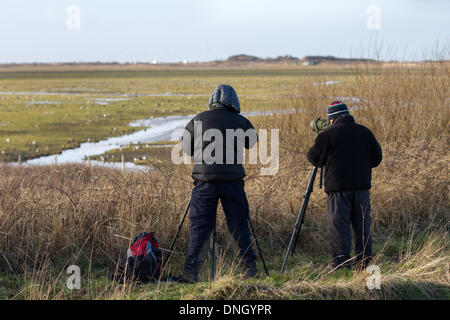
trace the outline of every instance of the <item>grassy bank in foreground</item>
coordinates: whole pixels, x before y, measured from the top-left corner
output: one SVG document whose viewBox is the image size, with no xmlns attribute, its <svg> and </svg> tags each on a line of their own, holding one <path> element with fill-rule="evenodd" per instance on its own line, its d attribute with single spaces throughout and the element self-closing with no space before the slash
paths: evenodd
<svg viewBox="0 0 450 320">
<path fill-rule="evenodd" d="M 269 270 L 270 276 L 264 274 L 262 264 L 258 262 L 259 274 L 253 279 L 243 280 L 232 251 L 223 241 L 219 241 L 218 254 L 219 258 L 215 282 L 209 282 L 210 266 L 209 256 L 204 266 L 199 284 L 180 284 L 162 281 L 146 284 L 119 284 L 110 280 L 113 269 L 100 265 L 80 264 L 82 275 L 81 289 L 71 291 L 66 288 L 66 279 L 65 266 L 60 266 L 55 271 L 44 274 L 24 275 L 3 274 L 0 278 L 0 299 L 7 299 L 218 299 L 222 300 L 239 299 L 387 299 L 450 299 L 450 286 L 446 277 L 449 262 L 447 238 L 444 232 L 435 232 L 415 235 L 411 234 L 405 239 L 377 238 L 378 244 L 374 247 L 377 254 L 374 262 L 380 268 L 381 282 L 380 288 L 368 289 L 367 282 L 373 284 L 370 279 L 373 274 L 363 270 L 333 270 L 328 264 L 328 255 L 324 252 L 319 253 L 308 251 L 304 252 L 302 242 L 294 256 L 290 259 L 287 271 L 282 275 L 278 274 L 282 259 L 281 246 L 278 250 L 270 249 L 267 243 L 263 243 L 263 249 Z M 170 271 L 177 274 L 182 270 L 182 254 L 170 263 Z M 420 241 L 412 239 L 419 236 Z M 222 232 L 222 240 L 226 237 Z"/>
</svg>

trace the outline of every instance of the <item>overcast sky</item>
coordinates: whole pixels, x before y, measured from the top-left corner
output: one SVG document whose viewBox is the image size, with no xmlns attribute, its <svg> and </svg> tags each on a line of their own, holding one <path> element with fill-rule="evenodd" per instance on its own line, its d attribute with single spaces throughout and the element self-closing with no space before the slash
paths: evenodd
<svg viewBox="0 0 450 320">
<path fill-rule="evenodd" d="M 167 62 L 186 60 L 191 61 L 206 61 L 226 58 L 231 55 L 243 53 L 265 57 L 273 57 L 286 54 L 302 57 L 306 55 L 333 55 L 343 57 L 374 57 L 374 46 L 383 48 L 384 58 L 407 59 L 420 59 L 438 43 L 448 44 L 450 36 L 450 0 L 291 0 L 58 0 L 0 0 L 0 63 L 11 62 L 117 61 L 123 62 L 150 61 L 155 60 Z"/>
</svg>

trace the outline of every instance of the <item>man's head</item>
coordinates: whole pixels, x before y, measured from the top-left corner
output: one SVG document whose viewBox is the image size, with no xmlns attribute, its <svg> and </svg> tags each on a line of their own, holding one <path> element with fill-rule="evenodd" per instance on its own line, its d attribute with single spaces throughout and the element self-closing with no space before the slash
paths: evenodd
<svg viewBox="0 0 450 320">
<path fill-rule="evenodd" d="M 221 84 L 214 89 L 210 97 L 209 104 L 209 108 L 212 109 L 223 107 L 227 107 L 240 114 L 240 104 L 239 99 L 234 89 L 230 85 Z"/>
<path fill-rule="evenodd" d="M 343 115 L 349 115 L 349 111 L 347 105 L 344 103 L 340 101 L 334 101 L 332 102 L 331 102 L 328 108 L 328 121 L 329 119 L 332 124 L 334 120 Z"/>
</svg>

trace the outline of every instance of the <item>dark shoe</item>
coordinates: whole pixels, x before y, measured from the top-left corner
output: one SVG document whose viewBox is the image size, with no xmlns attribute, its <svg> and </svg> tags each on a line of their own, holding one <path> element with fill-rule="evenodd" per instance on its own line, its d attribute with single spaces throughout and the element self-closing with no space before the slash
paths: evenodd
<svg viewBox="0 0 450 320">
<path fill-rule="evenodd" d="M 198 275 L 197 273 L 183 272 L 183 274 L 177 277 L 172 277 L 170 281 L 181 283 L 194 283 L 198 282 Z"/>
<path fill-rule="evenodd" d="M 339 264 L 333 264 L 330 266 L 334 271 L 343 270 L 351 270 L 352 268 L 352 264 L 348 262 L 347 263 Z"/>
</svg>

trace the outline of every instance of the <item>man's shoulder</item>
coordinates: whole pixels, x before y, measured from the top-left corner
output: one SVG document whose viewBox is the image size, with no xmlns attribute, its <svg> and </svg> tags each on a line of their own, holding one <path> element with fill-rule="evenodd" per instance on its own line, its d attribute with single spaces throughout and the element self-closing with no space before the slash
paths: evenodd
<svg viewBox="0 0 450 320">
<path fill-rule="evenodd" d="M 251 124 L 250 120 L 246 117 L 240 113 L 236 113 L 236 117 L 240 119 L 240 121 L 244 122 L 245 123 Z"/>
<path fill-rule="evenodd" d="M 204 111 L 200 113 L 195 116 L 194 116 L 193 120 L 196 121 L 194 120 L 199 120 L 203 119 L 208 116 L 208 115 L 212 113 L 210 112 L 213 110 L 208 110 Z"/>
<path fill-rule="evenodd" d="M 333 141 L 336 139 L 342 139 L 339 137 L 343 137 L 349 134 L 360 139 L 364 137 L 368 138 L 373 135 L 371 130 L 363 125 L 359 124 L 355 122 L 345 122 L 347 123 L 342 123 L 338 125 L 334 125 L 322 131 L 319 135 L 320 136 L 319 141 Z"/>
<path fill-rule="evenodd" d="M 324 130 L 323 132 L 331 133 L 339 131 L 339 129 L 353 130 L 357 130 L 361 131 L 370 132 L 371 134 L 371 130 L 365 126 L 361 124 L 356 122 L 349 121 L 347 122 L 343 122 L 336 125 L 332 125 L 332 126 Z"/>
<path fill-rule="evenodd" d="M 356 128 L 362 132 L 364 132 L 370 135 L 373 135 L 372 131 L 367 127 L 361 124 L 355 122 L 355 124 L 354 122 Z"/>
<path fill-rule="evenodd" d="M 232 117 L 236 115 L 237 115 L 237 113 L 224 109 L 210 109 L 197 114 L 194 118 L 195 120 L 200 119 L 216 118 Z"/>
<path fill-rule="evenodd" d="M 207 110 L 200 113 L 196 115 L 193 119 L 194 121 L 197 120 L 206 120 L 214 118 L 227 119 L 232 119 L 237 122 L 249 124 L 251 124 L 250 120 L 249 120 L 244 116 L 242 114 L 238 113 L 228 110 L 223 109 L 221 110 Z"/>
</svg>

